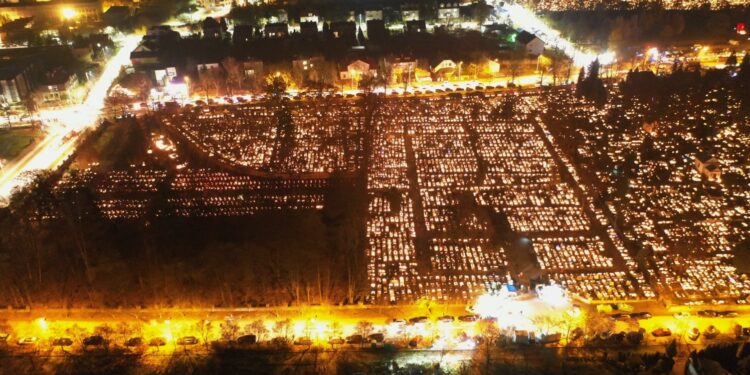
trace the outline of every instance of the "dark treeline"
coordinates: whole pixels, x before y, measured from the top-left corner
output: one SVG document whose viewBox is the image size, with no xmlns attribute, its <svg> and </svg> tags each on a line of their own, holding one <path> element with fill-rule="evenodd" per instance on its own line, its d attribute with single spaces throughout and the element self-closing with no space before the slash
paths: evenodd
<svg viewBox="0 0 750 375">
<path fill-rule="evenodd" d="M 40 374 L 108 374 L 180 374 L 207 375 L 236 374 L 385 375 L 444 374 L 467 375 L 502 374 L 553 375 L 573 373 L 583 375 L 638 374 L 670 374 L 674 366 L 677 347 L 674 341 L 665 348 L 647 352 L 623 345 L 615 347 L 569 347 L 565 348 L 512 345 L 492 331 L 478 333 L 480 344 L 472 353 L 445 352 L 441 355 L 426 353 L 422 350 L 404 351 L 391 344 L 386 344 L 384 348 L 355 350 L 315 346 L 293 351 L 287 344 L 242 346 L 216 342 L 209 347 L 207 352 L 197 351 L 190 347 L 180 348 L 172 352 L 152 353 L 115 347 L 104 349 L 92 349 L 78 353 L 66 353 L 62 355 L 14 355 L 5 347 L 0 347 L 0 369 L 13 374 L 29 373 Z M 711 346 L 691 358 L 703 360 L 703 367 L 709 368 L 708 361 L 714 361 L 717 367 L 731 368 L 742 374 L 748 368 L 746 350 L 739 358 L 730 358 L 730 349 L 737 349 L 737 344 L 725 346 Z M 449 355 L 456 355 L 457 359 L 443 359 Z"/>
<path fill-rule="evenodd" d="M 622 10 L 590 11 L 576 11 L 550 12 L 545 15 L 555 28 L 561 30 L 562 34 L 580 42 L 595 44 L 615 49 L 623 49 L 633 45 L 648 43 L 661 45 L 680 42 L 691 43 L 710 42 L 714 41 L 725 42 L 736 34 L 734 28 L 738 22 L 750 23 L 750 9 L 744 8 L 713 10 L 707 8 L 690 10 L 669 10 L 645 8 L 634 10 Z"/>
<path fill-rule="evenodd" d="M 452 59 L 456 61 L 478 61 L 484 58 L 496 58 L 501 51 L 495 38 L 477 31 L 467 31 L 456 33 L 439 31 L 435 33 L 400 33 L 379 38 L 371 38 L 360 41 L 367 49 L 353 52 L 351 47 L 358 42 L 351 42 L 353 38 L 336 38 L 324 31 L 311 38 L 294 33 L 284 38 L 266 38 L 256 34 L 246 40 L 213 39 L 196 36 L 181 39 L 164 46 L 163 54 L 165 63 L 182 68 L 188 72 L 194 72 L 197 64 L 203 62 L 220 62 L 230 56 L 238 60 L 254 59 L 260 60 L 267 64 L 282 64 L 290 65 L 293 59 L 315 56 L 321 56 L 333 63 L 347 64 L 357 57 L 378 61 L 383 58 L 404 56 L 431 60 L 442 59 Z"/>
<path fill-rule="evenodd" d="M 66 195 L 55 207 L 56 219 L 39 220 L 34 213 L 43 211 L 54 194 L 51 180 L 43 174 L 29 187 L 16 195 L 10 208 L 0 210 L 0 305 L 74 307 L 154 306 L 244 306 L 355 302 L 364 298 L 364 221 L 355 217 L 358 198 L 357 189 L 351 189 L 351 179 L 333 179 L 323 210 L 273 211 L 240 218 L 192 218 L 158 217 L 153 213 L 138 221 L 107 221 L 98 214 L 95 194 L 85 186 Z M 159 204 L 154 204 L 149 210 L 160 210 Z"/>
<path fill-rule="evenodd" d="M 693 96 L 695 100 L 702 100 L 703 95 L 709 90 L 719 88 L 726 89 L 722 102 L 726 106 L 728 92 L 732 92 L 740 100 L 742 116 L 750 113 L 750 64 L 750 57 L 747 53 L 739 64 L 734 54 L 728 60 L 728 69 L 713 69 L 703 72 L 697 67 L 686 67 L 678 63 L 674 65 L 670 74 L 656 76 L 652 71 L 632 71 L 628 73 L 621 87 L 623 93 L 626 97 L 635 98 L 653 105 L 653 111 L 650 120 L 656 120 L 666 109 L 674 96 Z"/>
<path fill-rule="evenodd" d="M 431 22 L 437 18 L 441 0 L 421 0 L 417 1 L 395 0 L 308 0 L 282 3 L 261 3 L 245 6 L 233 7 L 229 15 L 236 23 L 255 25 L 273 17 L 279 17 L 282 10 L 286 13 L 289 20 L 297 20 L 309 14 L 314 14 L 329 22 L 345 21 L 355 15 L 363 14 L 368 10 L 383 10 L 383 19 L 387 22 L 395 22 L 402 21 L 399 12 L 403 7 L 410 9 L 419 10 L 420 18 Z M 490 15 L 491 7 L 484 1 L 480 1 L 461 8 L 461 16 L 466 19 L 471 18 L 482 21 Z"/>
</svg>

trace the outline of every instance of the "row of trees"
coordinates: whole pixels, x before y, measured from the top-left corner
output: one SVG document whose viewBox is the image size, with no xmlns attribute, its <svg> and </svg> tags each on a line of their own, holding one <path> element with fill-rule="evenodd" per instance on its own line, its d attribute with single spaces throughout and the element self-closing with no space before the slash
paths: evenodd
<svg viewBox="0 0 750 375">
<path fill-rule="evenodd" d="M 598 10 L 595 15 L 590 11 L 574 11 L 552 12 L 547 14 L 557 30 L 561 30 L 563 34 L 574 40 L 602 45 L 623 52 L 630 46 L 648 43 L 669 44 L 679 42 L 702 42 L 719 41 L 723 42 L 735 34 L 734 26 L 739 22 L 745 22 L 750 14 L 747 8 L 712 10 L 708 9 L 676 10 L 669 10 L 644 8 L 631 10 Z"/>
</svg>

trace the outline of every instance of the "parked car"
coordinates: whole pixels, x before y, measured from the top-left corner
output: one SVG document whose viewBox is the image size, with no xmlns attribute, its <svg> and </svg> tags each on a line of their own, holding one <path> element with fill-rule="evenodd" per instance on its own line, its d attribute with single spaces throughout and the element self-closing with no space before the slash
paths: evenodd
<svg viewBox="0 0 750 375">
<path fill-rule="evenodd" d="M 132 337 L 128 339 L 127 339 L 124 344 L 127 347 L 136 347 L 141 346 L 144 344 L 143 339 L 142 337 Z"/>
<path fill-rule="evenodd" d="M 152 338 L 149 342 L 149 346 L 156 347 L 166 346 L 166 339 L 162 337 L 154 337 L 156 338 Z"/>
<path fill-rule="evenodd" d="M 340 338 L 333 338 L 329 339 L 328 343 L 331 345 L 341 345 L 345 343 L 346 341 L 342 338 L 338 337 Z"/>
<path fill-rule="evenodd" d="M 706 339 L 712 339 L 717 337 L 719 333 L 715 326 L 711 325 L 704 330 L 703 334 Z"/>
<path fill-rule="evenodd" d="M 289 339 L 285 337 L 276 337 L 271 340 L 270 344 L 276 347 L 288 347 L 290 343 Z"/>
<path fill-rule="evenodd" d="M 242 345 L 251 345 L 256 343 L 257 339 L 256 335 L 249 334 L 251 335 L 246 335 L 240 336 L 237 340 L 237 344 Z"/>
<path fill-rule="evenodd" d="M 417 336 L 418 337 L 413 338 L 409 341 L 408 346 L 411 348 L 417 348 L 421 340 L 421 337 Z"/>
<path fill-rule="evenodd" d="M 718 313 L 716 311 L 712 310 L 702 310 L 697 312 L 697 314 L 702 317 L 717 317 L 718 315 Z"/>
<path fill-rule="evenodd" d="M 700 332 L 698 328 L 693 327 L 689 332 L 688 334 L 688 338 L 693 341 L 696 341 L 700 336 Z"/>
<path fill-rule="evenodd" d="M 672 333 L 670 329 L 666 328 L 657 328 L 656 330 L 652 331 L 652 335 L 655 337 L 667 337 L 672 335 Z"/>
<path fill-rule="evenodd" d="M 35 345 L 38 341 L 38 337 L 29 336 L 27 337 L 22 337 L 17 341 L 17 345 L 22 346 L 28 346 Z"/>
<path fill-rule="evenodd" d="M 561 339 L 562 335 L 559 333 L 554 333 L 550 334 L 544 334 L 541 336 L 540 343 L 545 344 L 549 344 L 558 343 Z"/>
<path fill-rule="evenodd" d="M 735 311 L 720 311 L 722 312 L 718 312 L 718 316 L 726 318 L 734 318 L 739 316 L 739 314 Z"/>
<path fill-rule="evenodd" d="M 438 318 L 438 321 L 445 323 L 450 323 L 454 322 L 455 318 L 452 316 L 446 315 Z"/>
<path fill-rule="evenodd" d="M 106 341 L 103 337 L 98 335 L 93 335 L 95 336 L 91 336 L 84 338 L 83 343 L 84 346 L 102 346 L 104 345 Z"/>
<path fill-rule="evenodd" d="M 628 332 L 626 336 L 627 341 L 631 343 L 632 344 L 636 345 L 640 344 L 643 340 L 644 338 L 644 334 L 642 333 L 646 330 L 640 329 L 642 330 Z"/>
<path fill-rule="evenodd" d="M 178 339 L 177 342 L 178 345 L 186 346 L 195 345 L 199 343 L 199 341 L 196 337 L 192 336 L 185 336 Z"/>
<path fill-rule="evenodd" d="M 648 312 L 637 312 L 639 313 L 635 313 L 631 314 L 632 317 L 636 319 L 648 319 L 652 318 L 652 314 Z"/>
<path fill-rule="evenodd" d="M 682 319 L 686 318 L 692 315 L 688 312 L 678 312 L 673 315 L 675 318 Z"/>
<path fill-rule="evenodd" d="M 8 333 L 0 333 L 0 344 L 7 344 L 7 342 L 10 336 Z"/>
<path fill-rule="evenodd" d="M 623 343 L 626 337 L 626 332 L 622 331 L 621 332 L 611 335 L 610 338 L 611 341 L 617 343 Z"/>
<path fill-rule="evenodd" d="M 411 324 L 424 323 L 428 322 L 430 320 L 428 318 L 424 316 L 419 316 L 421 317 L 416 317 L 409 319 L 409 321 Z"/>
<path fill-rule="evenodd" d="M 403 319 L 392 319 L 390 322 L 390 324 L 400 326 L 406 325 L 407 323 L 407 321 Z"/>
<path fill-rule="evenodd" d="M 58 347 L 64 347 L 73 345 L 73 343 L 72 339 L 63 337 L 61 338 L 57 338 L 53 340 L 52 345 Z"/>
<path fill-rule="evenodd" d="M 383 333 L 373 333 L 368 336 L 368 340 L 372 343 L 383 343 L 385 338 Z"/>
<path fill-rule="evenodd" d="M 349 344 L 360 344 L 364 343 L 364 339 L 362 335 L 358 334 L 356 334 L 348 337 L 347 336 L 346 343 Z"/>
<path fill-rule="evenodd" d="M 306 337 L 301 337 L 294 341 L 294 345 L 303 346 L 309 346 L 313 344 L 313 342 L 310 338 Z"/>
<path fill-rule="evenodd" d="M 632 319 L 630 314 L 622 313 L 611 314 L 610 317 L 611 319 L 616 320 L 624 321 Z"/>
<path fill-rule="evenodd" d="M 569 338 L 569 340 L 572 341 L 576 340 L 582 337 L 583 337 L 584 333 L 583 329 L 579 327 L 577 327 L 570 333 Z"/>
</svg>

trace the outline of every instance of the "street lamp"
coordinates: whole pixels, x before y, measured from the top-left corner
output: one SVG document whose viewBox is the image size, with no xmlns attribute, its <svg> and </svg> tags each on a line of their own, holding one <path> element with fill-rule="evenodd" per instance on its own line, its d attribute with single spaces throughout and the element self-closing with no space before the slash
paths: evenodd
<svg viewBox="0 0 750 375">
<path fill-rule="evenodd" d="M 186 87 L 186 100 L 189 100 L 190 96 L 190 80 L 189 76 L 184 76 L 184 79 Z"/>
</svg>

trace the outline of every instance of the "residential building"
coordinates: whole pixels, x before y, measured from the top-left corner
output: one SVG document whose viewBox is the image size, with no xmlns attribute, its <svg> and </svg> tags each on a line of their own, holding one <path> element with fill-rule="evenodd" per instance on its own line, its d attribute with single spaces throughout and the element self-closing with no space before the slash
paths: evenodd
<svg viewBox="0 0 750 375">
<path fill-rule="evenodd" d="M 235 25 L 234 28 L 232 38 L 234 44 L 238 44 L 247 43 L 253 38 L 253 27 L 250 25 Z"/>
<path fill-rule="evenodd" d="M 409 33 L 414 33 L 425 32 L 427 31 L 426 24 L 425 20 L 412 20 L 406 22 L 406 32 Z"/>
<path fill-rule="evenodd" d="M 19 61 L 12 61 L 0 65 L 0 101 L 10 105 L 20 103 L 29 95 L 32 90 L 32 76 L 33 64 Z"/>
<path fill-rule="evenodd" d="M 330 28 L 331 34 L 336 38 L 351 40 L 356 40 L 357 27 L 355 23 L 350 21 L 344 22 L 335 22 L 331 23 Z"/>
<path fill-rule="evenodd" d="M 300 23 L 300 32 L 303 37 L 312 38 L 316 37 L 318 33 L 318 23 L 313 21 L 306 21 Z"/>
<path fill-rule="evenodd" d="M 129 18 L 133 14 L 131 8 L 127 6 L 111 6 L 103 13 L 102 17 L 102 21 L 107 25 L 116 25 L 120 24 Z"/>
<path fill-rule="evenodd" d="M 41 108 L 51 108 L 62 107 L 77 103 L 80 98 L 77 88 L 79 82 L 76 75 L 58 67 L 47 73 L 34 94 L 35 98 L 35 103 Z"/>
<path fill-rule="evenodd" d="M 279 22 L 275 23 L 269 23 L 265 24 L 264 29 L 264 33 L 266 37 L 279 37 L 277 38 L 286 37 L 289 33 L 288 24 L 284 22 Z"/>
<path fill-rule="evenodd" d="M 302 58 L 296 59 L 292 61 L 292 76 L 295 81 L 301 84 L 308 82 L 320 82 L 324 80 L 325 70 L 325 59 L 321 56 L 314 56 L 312 57 Z"/>
<path fill-rule="evenodd" d="M 431 71 L 433 80 L 439 81 L 443 81 L 448 79 L 454 75 L 458 66 L 453 60 L 448 59 L 444 59 L 431 66 Z"/>
<path fill-rule="evenodd" d="M 521 31 L 516 37 L 516 42 L 524 47 L 527 55 L 534 56 L 538 56 L 542 54 L 545 49 L 545 45 L 543 41 L 534 35 L 526 31 Z"/>
<path fill-rule="evenodd" d="M 379 9 L 377 10 L 366 10 L 365 13 L 365 20 L 368 21 L 374 20 L 378 20 L 382 21 L 383 19 L 383 11 Z"/>
<path fill-rule="evenodd" d="M 457 22 L 460 18 L 460 10 L 458 4 L 449 2 L 447 3 L 442 3 L 439 5 L 438 12 L 437 16 L 439 21 L 446 22 Z"/>
<path fill-rule="evenodd" d="M 369 40 L 374 41 L 382 41 L 386 39 L 388 35 L 387 29 L 386 29 L 384 21 L 381 19 L 375 19 L 373 20 L 369 20 L 366 22 L 367 36 Z"/>
<path fill-rule="evenodd" d="M 347 84 L 351 87 L 357 87 L 362 78 L 369 76 L 373 77 L 377 75 L 377 67 L 374 63 L 370 63 L 360 59 L 357 59 L 347 65 L 345 70 L 339 72 L 339 79 L 345 84 Z"/>
<path fill-rule="evenodd" d="M 258 60 L 250 60 L 242 62 L 242 66 L 243 78 L 245 83 L 252 88 L 260 87 L 264 76 L 263 66 L 263 62 Z"/>
</svg>

